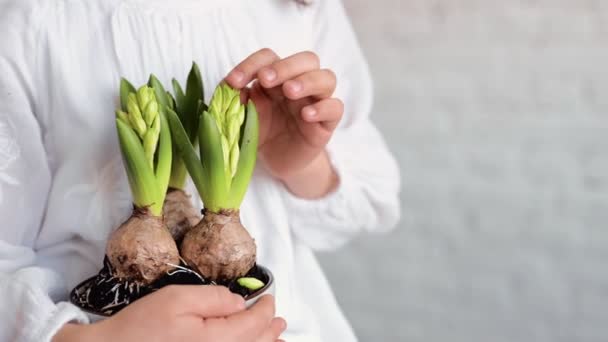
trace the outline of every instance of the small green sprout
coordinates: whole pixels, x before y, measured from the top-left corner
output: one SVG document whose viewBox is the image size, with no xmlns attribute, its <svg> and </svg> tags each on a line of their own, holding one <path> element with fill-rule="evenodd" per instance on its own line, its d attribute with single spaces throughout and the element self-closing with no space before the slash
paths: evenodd
<svg viewBox="0 0 608 342">
<path fill-rule="evenodd" d="M 251 277 L 242 277 L 237 280 L 238 284 L 243 287 L 247 288 L 253 291 L 255 291 L 261 289 L 265 284 L 261 281 L 255 278 Z"/>
</svg>

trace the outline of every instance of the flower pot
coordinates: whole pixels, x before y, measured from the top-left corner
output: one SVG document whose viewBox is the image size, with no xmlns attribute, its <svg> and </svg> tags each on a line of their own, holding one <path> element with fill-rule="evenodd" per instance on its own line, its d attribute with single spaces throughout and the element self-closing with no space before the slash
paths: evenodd
<svg viewBox="0 0 608 342">
<path fill-rule="evenodd" d="M 109 317 L 112 315 L 99 311 L 93 310 L 89 307 L 85 307 L 78 298 L 80 298 L 89 291 L 97 277 L 93 276 L 78 284 L 70 293 L 70 302 L 78 307 L 86 313 L 92 323 Z M 261 265 L 257 265 L 258 270 L 262 272 L 268 279 L 264 287 L 247 296 L 246 299 L 246 306 L 249 307 L 255 303 L 264 295 L 269 294 L 274 295 L 274 278 L 272 272 L 267 268 Z M 215 285 L 200 285 L 203 286 L 217 286 Z"/>
</svg>

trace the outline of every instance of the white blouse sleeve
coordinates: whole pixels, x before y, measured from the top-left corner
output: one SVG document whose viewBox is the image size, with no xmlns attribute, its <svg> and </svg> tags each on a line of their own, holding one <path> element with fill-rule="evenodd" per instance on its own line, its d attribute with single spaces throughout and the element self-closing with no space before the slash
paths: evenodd
<svg viewBox="0 0 608 342">
<path fill-rule="evenodd" d="M 0 341 L 50 341 L 59 328 L 69 321 L 87 322 L 86 316 L 74 306 L 65 302 L 55 303 L 54 299 L 66 296 L 66 286 L 61 276 L 54 271 L 36 266 L 36 252 L 33 247 L 44 215 L 46 201 L 51 183 L 51 174 L 42 140 L 42 131 L 35 117 L 35 97 L 33 65 L 35 59 L 36 41 L 33 27 L 36 19 L 32 11 L 25 9 L 27 1 L 0 1 L 0 216 L 2 220 L 0 227 L 0 333 Z"/>
<path fill-rule="evenodd" d="M 284 192 L 290 217 L 291 226 L 296 237 L 314 249 L 324 250 L 337 248 L 361 231 L 384 231 L 392 229 L 400 218 L 398 193 L 400 188 L 399 170 L 383 139 L 369 118 L 372 102 L 372 83 L 366 63 L 344 9 L 340 0 L 320 0 L 313 3 L 316 8 L 307 9 L 315 12 L 313 26 L 315 33 L 315 51 L 320 57 L 322 67 L 332 69 L 337 74 L 338 86 L 335 95 L 345 103 L 345 112 L 343 120 L 327 147 L 333 165 L 340 178 L 340 185 L 334 192 L 319 200 L 306 200 L 295 197 L 287 191 Z"/>
</svg>

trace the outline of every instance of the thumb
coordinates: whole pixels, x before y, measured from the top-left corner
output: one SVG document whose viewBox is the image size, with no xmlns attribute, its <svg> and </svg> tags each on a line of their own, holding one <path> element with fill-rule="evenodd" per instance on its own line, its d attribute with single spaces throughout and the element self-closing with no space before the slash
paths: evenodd
<svg viewBox="0 0 608 342">
<path fill-rule="evenodd" d="M 177 285 L 175 286 L 169 286 L 165 294 L 170 297 L 177 308 L 179 312 L 199 316 L 203 318 L 222 317 L 245 310 L 245 302 L 242 296 L 231 293 L 225 286 L 195 285 Z"/>
</svg>

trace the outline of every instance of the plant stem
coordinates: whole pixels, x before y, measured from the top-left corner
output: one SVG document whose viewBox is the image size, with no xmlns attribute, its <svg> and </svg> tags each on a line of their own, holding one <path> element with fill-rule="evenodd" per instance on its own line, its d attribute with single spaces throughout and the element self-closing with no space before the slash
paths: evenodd
<svg viewBox="0 0 608 342">
<path fill-rule="evenodd" d="M 148 208 L 153 216 L 160 216 L 162 212 L 162 201 L 159 202 L 159 189 L 156 182 L 156 178 L 145 157 L 145 154 L 139 138 L 133 129 L 119 119 L 116 119 L 116 124 L 119 140 L 121 150 L 133 198 L 134 205 L 139 208 Z"/>
<path fill-rule="evenodd" d="M 159 189 L 159 194 L 158 201 L 161 208 L 164 202 L 164 200 L 169 183 L 171 174 L 171 169 L 173 154 L 172 140 L 169 125 L 166 116 L 166 112 L 163 108 L 159 113 L 161 121 L 161 127 L 159 147 L 157 152 L 156 179 Z"/>
<path fill-rule="evenodd" d="M 169 182 L 169 187 L 175 189 L 179 189 L 183 190 L 185 186 L 187 177 L 187 169 L 184 163 L 180 158 L 176 156 L 173 161 L 171 171 L 171 176 Z"/>
</svg>

